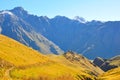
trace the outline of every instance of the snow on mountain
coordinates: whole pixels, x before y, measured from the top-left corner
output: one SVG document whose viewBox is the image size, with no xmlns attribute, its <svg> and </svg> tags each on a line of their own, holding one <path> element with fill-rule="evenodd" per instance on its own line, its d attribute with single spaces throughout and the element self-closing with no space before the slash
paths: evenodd
<svg viewBox="0 0 120 80">
<path fill-rule="evenodd" d="M 8 16 L 1 16 L 0 14 L 0 19 L 1 33 L 8 36 L 13 38 L 26 44 L 29 46 L 34 48 L 34 49 L 42 51 L 41 49 L 48 50 L 50 50 L 46 52 L 52 52 L 56 53 L 58 52 L 55 46 L 56 46 L 60 49 L 59 50 L 63 52 L 62 50 L 66 51 L 71 50 L 76 52 L 81 53 L 85 56 L 91 59 L 92 59 L 98 56 L 106 58 L 110 58 L 111 57 L 119 54 L 120 52 L 120 42 L 119 44 L 120 38 L 119 36 L 120 32 L 120 21 L 113 21 L 103 22 L 95 20 L 89 22 L 84 19 L 77 16 L 73 19 L 70 19 L 64 16 L 57 16 L 51 19 L 45 16 L 40 16 L 29 14 L 27 11 L 20 7 L 18 7 L 11 10 L 9 11 L 12 13 L 6 12 L 0 12 L 1 14 L 6 13 L 10 15 L 11 15 L 11 13 L 15 15 L 18 19 Z M 24 30 L 20 31 L 21 27 Z M 38 37 L 42 35 L 43 37 Z M 40 39 L 44 37 L 45 39 Z M 52 43 L 53 45 L 48 45 Z M 22 31 L 25 30 L 24 32 Z M 47 49 L 46 47 L 47 45 Z"/>
<path fill-rule="evenodd" d="M 52 53 L 56 54 L 63 53 L 63 50 L 62 50 L 55 44 L 51 41 L 49 40 L 41 34 L 36 31 L 32 25 L 31 27 L 31 24 L 26 21 L 25 18 L 27 16 L 29 16 L 30 19 L 32 17 L 28 14 L 26 14 L 26 10 L 25 12 L 22 8 L 18 7 L 20 8 L 15 8 L 14 10 L 6 11 L 1 11 L 0 14 L 0 33 L 7 36 L 12 38 L 28 46 L 33 48 L 34 49 L 39 51 L 43 53 Z M 12 11 L 15 11 L 16 13 L 15 15 Z M 44 17 L 45 19 L 47 18 L 45 17 Z M 38 16 L 37 18 L 39 18 Z"/>
<path fill-rule="evenodd" d="M 75 16 L 73 20 L 76 20 L 80 22 L 81 23 L 86 23 L 87 22 L 84 18 L 77 16 Z"/>
<path fill-rule="evenodd" d="M 0 12 L 0 14 L 4 15 L 7 14 L 11 15 L 12 17 L 14 14 L 12 12 L 8 11 L 5 10 L 5 11 Z"/>
</svg>

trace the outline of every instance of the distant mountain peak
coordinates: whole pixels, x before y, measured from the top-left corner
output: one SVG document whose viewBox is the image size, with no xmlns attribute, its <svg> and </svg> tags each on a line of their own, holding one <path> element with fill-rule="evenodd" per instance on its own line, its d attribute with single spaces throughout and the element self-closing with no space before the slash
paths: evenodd
<svg viewBox="0 0 120 80">
<path fill-rule="evenodd" d="M 50 19 L 46 16 L 40 16 L 40 18 L 42 18 L 46 20 Z"/>
<path fill-rule="evenodd" d="M 53 18 L 58 19 L 62 19 L 60 18 L 65 19 L 70 19 L 68 17 L 64 16 L 63 16 L 58 15 Z"/>
<path fill-rule="evenodd" d="M 84 18 L 77 16 L 76 17 L 75 15 L 74 20 L 76 20 L 82 23 L 86 23 L 86 20 Z"/>
<path fill-rule="evenodd" d="M 25 10 L 23 9 L 25 8 L 19 7 L 15 7 L 14 9 L 10 10 L 12 12 L 16 15 L 20 17 L 21 17 L 28 14 L 29 13 Z"/>
<path fill-rule="evenodd" d="M 20 7 L 16 7 L 12 10 L 23 11 L 25 11 L 24 8 Z"/>
</svg>

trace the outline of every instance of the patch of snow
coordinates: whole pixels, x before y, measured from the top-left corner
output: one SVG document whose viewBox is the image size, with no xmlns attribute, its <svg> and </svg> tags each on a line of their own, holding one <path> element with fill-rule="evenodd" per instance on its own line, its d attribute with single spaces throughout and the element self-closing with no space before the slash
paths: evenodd
<svg viewBox="0 0 120 80">
<path fill-rule="evenodd" d="M 14 19 L 18 20 L 18 17 L 16 15 L 9 11 L 5 10 L 3 11 L 2 12 L 1 10 L 0 15 L 6 16 L 4 15 L 9 15 L 10 16 Z"/>
<path fill-rule="evenodd" d="M 73 20 L 76 20 L 80 22 L 81 23 L 86 23 L 87 22 L 84 18 L 77 16 L 75 16 Z"/>
<path fill-rule="evenodd" d="M 5 15 L 3 14 L 8 14 L 12 16 L 14 15 L 12 12 L 8 11 L 2 11 L 0 14 Z"/>
</svg>

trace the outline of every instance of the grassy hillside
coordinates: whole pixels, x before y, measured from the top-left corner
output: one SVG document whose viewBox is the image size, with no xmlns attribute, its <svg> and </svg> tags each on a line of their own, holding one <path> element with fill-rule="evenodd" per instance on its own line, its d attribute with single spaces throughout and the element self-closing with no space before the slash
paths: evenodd
<svg viewBox="0 0 120 80">
<path fill-rule="evenodd" d="M 117 68 L 110 70 L 103 74 L 104 75 L 99 76 L 99 79 L 97 80 L 120 80 L 120 67 L 118 68 Z"/>
<path fill-rule="evenodd" d="M 116 56 L 106 61 L 106 62 L 110 63 L 107 65 L 111 66 L 115 66 L 117 68 L 114 68 L 110 70 L 109 70 L 100 76 L 99 75 L 99 80 L 120 80 L 120 55 L 119 55 L 117 56 Z"/>
<path fill-rule="evenodd" d="M 120 66 L 120 55 L 116 56 L 112 58 L 109 60 L 110 64 L 111 65 Z"/>
<path fill-rule="evenodd" d="M 39 63 L 43 63 L 48 61 L 48 58 L 40 54 L 36 51 L 21 44 L 16 41 L 1 35 L 0 36 L 0 58 L 13 64 L 16 66 L 21 66 L 33 64 Z"/>
<path fill-rule="evenodd" d="M 36 51 L 21 44 L 16 41 L 2 35 L 0 35 L 0 79 L 3 80 L 11 80 L 9 79 L 16 80 L 94 80 L 98 74 L 102 73 L 102 71 L 97 68 L 99 67 L 93 68 L 97 70 L 95 71 L 97 72 L 91 71 L 89 67 L 86 66 L 88 62 L 86 60 L 86 64 L 84 61 L 85 64 L 82 64 L 76 61 L 72 62 L 69 60 L 63 55 L 58 56 L 52 55 L 46 56 L 41 54 Z M 88 66 L 89 66 L 93 65 L 89 63 Z M 91 67 L 92 69 L 93 67 L 93 66 Z"/>
<path fill-rule="evenodd" d="M 88 60 L 88 59 L 83 56 L 73 52 L 67 52 L 63 55 L 57 55 L 49 54 L 48 57 L 55 61 L 65 65 L 68 66 L 72 67 L 76 69 L 83 68 L 81 69 L 85 69 L 89 71 L 95 75 L 98 75 L 104 72 L 98 67 Z"/>
</svg>

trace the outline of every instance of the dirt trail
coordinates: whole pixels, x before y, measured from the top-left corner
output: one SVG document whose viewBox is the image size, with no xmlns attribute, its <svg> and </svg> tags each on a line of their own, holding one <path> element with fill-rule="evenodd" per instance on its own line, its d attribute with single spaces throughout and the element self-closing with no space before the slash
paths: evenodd
<svg viewBox="0 0 120 80">
<path fill-rule="evenodd" d="M 12 78 L 10 76 L 10 71 L 15 67 L 12 67 L 6 70 L 4 75 L 2 79 L 3 80 L 12 80 Z"/>
</svg>

